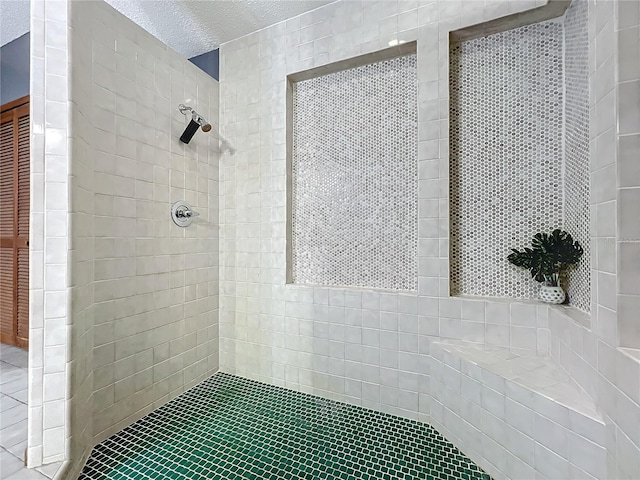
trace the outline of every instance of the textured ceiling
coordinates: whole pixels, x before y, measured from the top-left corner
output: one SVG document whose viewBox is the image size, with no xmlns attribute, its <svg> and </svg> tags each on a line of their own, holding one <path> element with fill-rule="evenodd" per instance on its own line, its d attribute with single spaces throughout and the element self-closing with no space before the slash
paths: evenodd
<svg viewBox="0 0 640 480">
<path fill-rule="evenodd" d="M 329 3 L 330 0 L 203 0 L 107 0 L 111 5 L 182 55 L 189 58 L 217 48 L 220 44 Z"/>
<path fill-rule="evenodd" d="M 106 0 L 115 8 L 179 53 L 188 58 L 204 53 L 216 48 L 223 43 L 329 3 L 334 0 Z M 29 31 L 29 0 L 0 0 L 0 40 L 3 45 Z"/>
<path fill-rule="evenodd" d="M 21 36 L 29 31 L 30 17 L 30 13 L 29 0 L 0 0 L 0 45 L 4 45 L 9 42 Z"/>
</svg>

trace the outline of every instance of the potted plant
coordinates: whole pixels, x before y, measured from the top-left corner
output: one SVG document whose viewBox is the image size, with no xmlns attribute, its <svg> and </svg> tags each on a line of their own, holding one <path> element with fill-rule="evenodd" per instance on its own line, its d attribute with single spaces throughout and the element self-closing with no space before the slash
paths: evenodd
<svg viewBox="0 0 640 480">
<path fill-rule="evenodd" d="M 548 303 L 560 304 L 564 302 L 566 295 L 560 284 L 560 276 L 569 266 L 577 263 L 584 252 L 578 241 L 574 241 L 571 235 L 556 228 L 551 234 L 537 233 L 532 240 L 532 248 L 525 247 L 523 251 L 512 249 L 512 253 L 507 257 L 508 261 L 516 266 L 528 269 L 535 280 L 542 283 L 539 294 L 541 299 Z"/>
</svg>

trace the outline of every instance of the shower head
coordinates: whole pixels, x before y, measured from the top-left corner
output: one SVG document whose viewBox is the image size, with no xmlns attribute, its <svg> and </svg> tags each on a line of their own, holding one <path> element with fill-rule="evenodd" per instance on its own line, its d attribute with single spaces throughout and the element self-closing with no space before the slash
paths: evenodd
<svg viewBox="0 0 640 480">
<path fill-rule="evenodd" d="M 212 125 L 208 122 L 191 107 L 183 104 L 180 104 L 177 109 L 186 116 L 190 116 L 189 124 L 187 126 L 180 139 L 184 143 L 189 143 L 199 128 L 201 128 L 203 132 L 210 132 L 212 129 Z M 232 147 L 230 143 L 217 131 L 213 133 L 221 143 L 222 152 L 227 151 L 232 155 L 236 153 L 236 149 Z"/>
<path fill-rule="evenodd" d="M 190 114 L 191 116 L 190 121 L 185 130 L 180 138 L 181 142 L 188 144 L 200 126 L 203 132 L 209 132 L 212 128 L 211 124 L 210 124 L 200 115 L 192 108 L 181 103 L 178 108 L 180 112 L 186 116 Z"/>
</svg>

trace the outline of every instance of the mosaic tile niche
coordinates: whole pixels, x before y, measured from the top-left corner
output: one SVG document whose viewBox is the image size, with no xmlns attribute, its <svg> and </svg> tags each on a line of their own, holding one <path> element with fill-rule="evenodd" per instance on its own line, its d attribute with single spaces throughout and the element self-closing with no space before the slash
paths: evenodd
<svg viewBox="0 0 640 480">
<path fill-rule="evenodd" d="M 452 43 L 450 50 L 450 170 L 451 294 L 521 298 L 537 297 L 539 284 L 505 259 L 512 249 L 528 246 L 533 235 L 539 231 L 550 231 L 563 225 L 562 137 L 563 127 L 563 29 L 560 21 L 548 21 L 460 43 Z"/>
<path fill-rule="evenodd" d="M 564 228 L 582 244 L 584 252 L 579 264 L 568 273 L 568 296 L 571 304 L 586 312 L 590 312 L 590 247 L 589 243 L 590 210 L 589 129 L 589 65 L 588 4 L 587 0 L 574 0 L 567 11 L 564 20 L 564 34 L 565 56 L 564 60 L 565 84 L 565 131 L 564 154 L 565 169 L 564 180 L 565 201 L 564 210 Z"/>
<path fill-rule="evenodd" d="M 293 82 L 290 109 L 293 133 L 290 148 L 290 226 L 289 281 L 296 284 L 365 287 L 415 292 L 417 285 L 417 63 L 415 53 Z"/>
</svg>

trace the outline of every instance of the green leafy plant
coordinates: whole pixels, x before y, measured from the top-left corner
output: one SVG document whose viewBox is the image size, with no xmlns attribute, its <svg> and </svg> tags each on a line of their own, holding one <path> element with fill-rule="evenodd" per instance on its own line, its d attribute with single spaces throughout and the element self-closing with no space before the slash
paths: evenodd
<svg viewBox="0 0 640 480">
<path fill-rule="evenodd" d="M 510 263 L 530 271 L 532 278 L 539 282 L 543 282 L 547 285 L 558 286 L 559 277 L 569 266 L 577 263 L 584 252 L 578 241 L 574 241 L 571 235 L 557 228 L 551 234 L 537 233 L 532 240 L 532 248 L 525 247 L 523 251 L 513 250 L 507 258 Z"/>
</svg>

